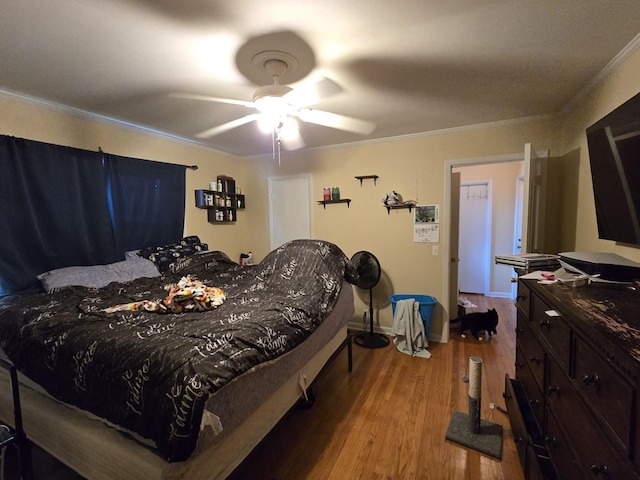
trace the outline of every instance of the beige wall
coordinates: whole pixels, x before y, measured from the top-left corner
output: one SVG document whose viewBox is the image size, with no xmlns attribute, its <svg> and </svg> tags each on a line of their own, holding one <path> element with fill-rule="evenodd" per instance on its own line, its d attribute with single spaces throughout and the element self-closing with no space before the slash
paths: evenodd
<svg viewBox="0 0 640 480">
<path fill-rule="evenodd" d="M 308 173 L 312 175 L 314 196 L 320 199 L 324 186 L 339 186 L 343 198 L 352 198 L 350 209 L 345 205 L 313 206 L 313 236 L 335 242 L 350 256 L 358 250 L 369 250 L 376 255 L 390 278 L 397 293 L 424 293 L 435 296 L 441 303 L 436 309 L 432 326 L 432 339 L 438 339 L 444 334 L 445 304 L 443 278 L 447 258 L 443 258 L 443 232 L 447 227 L 447 212 L 441 209 L 441 230 L 440 255 L 431 255 L 431 243 L 413 243 L 412 228 L 413 217 L 407 209 L 387 213 L 380 200 L 387 191 L 396 190 L 406 199 L 413 199 L 422 204 L 445 204 L 445 163 L 455 160 L 518 154 L 529 141 L 538 149 L 550 149 L 552 156 L 560 157 L 579 148 L 578 211 L 575 221 L 576 250 L 612 251 L 640 262 L 640 250 L 598 240 L 586 148 L 585 128 L 637 92 L 640 81 L 640 52 L 636 52 L 598 87 L 585 96 L 560 119 L 545 118 L 456 130 L 379 142 L 307 151 L 284 152 L 280 166 L 269 157 L 246 159 L 237 158 L 187 143 L 67 112 L 27 100 L 0 95 L 0 133 L 59 144 L 95 150 L 99 147 L 114 154 L 199 166 L 198 172 L 187 171 L 187 187 L 186 234 L 196 234 L 212 248 L 225 251 L 234 259 L 243 251 L 253 250 L 258 262 L 269 250 L 268 177 Z M 247 210 L 238 214 L 238 222 L 233 225 L 209 225 L 206 220 L 206 212 L 194 208 L 193 189 L 205 187 L 218 174 L 232 175 L 247 196 Z M 391 307 L 380 310 L 377 320 L 384 328 L 392 325 Z M 354 176 L 379 174 L 377 185 L 368 179 L 361 186 Z M 356 312 L 361 312 L 364 305 L 356 298 Z"/>
<path fill-rule="evenodd" d="M 360 250 L 369 250 L 375 254 L 392 281 L 395 293 L 430 294 L 439 300 L 440 305 L 436 308 L 432 325 L 432 340 L 441 338 L 443 327 L 443 255 L 432 256 L 431 246 L 438 245 L 443 252 L 443 230 L 446 225 L 446 212 L 441 210 L 441 240 L 439 244 L 413 242 L 413 215 L 407 210 L 394 210 L 388 214 L 381 201 L 385 193 L 394 190 L 402 194 L 403 198 L 416 200 L 421 204 L 437 204 L 443 207 L 445 190 L 444 181 L 445 161 L 451 160 L 522 154 L 525 143 L 530 142 L 542 149 L 551 148 L 553 126 L 548 118 L 526 122 L 400 139 L 391 141 L 302 152 L 284 152 L 280 165 L 268 158 L 252 160 L 265 180 L 261 193 L 266 197 L 266 179 L 270 176 L 284 176 L 305 173 L 312 174 L 314 197 L 320 200 L 324 186 L 336 186 L 340 188 L 342 198 L 352 198 L 350 209 L 344 204 L 313 207 L 313 236 L 335 242 L 350 256 Z M 380 310 L 376 319 L 381 326 L 389 328 L 393 325 L 391 306 Z M 364 180 L 362 187 L 355 176 L 376 174 L 380 177 L 375 186 L 372 180 Z M 268 240 L 268 211 L 263 206 L 264 222 L 260 230 L 265 233 L 264 239 Z M 362 312 L 365 305 L 356 298 L 356 312 Z"/>
<path fill-rule="evenodd" d="M 619 245 L 611 241 L 598 239 L 594 202 L 585 129 L 594 123 L 640 91 L 640 50 L 636 50 L 624 63 L 613 71 L 595 88 L 582 98 L 562 119 L 563 133 L 562 152 L 579 151 L 574 154 L 579 155 L 578 206 L 576 225 L 576 251 L 590 251 L 611 252 L 640 263 L 640 248 Z"/>
</svg>

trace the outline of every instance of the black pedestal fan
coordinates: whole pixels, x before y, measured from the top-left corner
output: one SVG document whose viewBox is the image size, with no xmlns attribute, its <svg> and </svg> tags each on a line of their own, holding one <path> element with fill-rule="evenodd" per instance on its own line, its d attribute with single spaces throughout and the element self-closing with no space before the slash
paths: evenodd
<svg viewBox="0 0 640 480">
<path fill-rule="evenodd" d="M 352 256 L 351 263 L 356 269 L 357 275 L 356 287 L 369 290 L 369 312 L 370 328 L 369 332 L 363 332 L 354 337 L 355 343 L 366 348 L 380 348 L 388 346 L 390 342 L 386 336 L 374 332 L 373 305 L 373 288 L 378 284 L 381 274 L 381 269 L 379 261 L 372 253 L 365 251 L 359 251 Z"/>
</svg>

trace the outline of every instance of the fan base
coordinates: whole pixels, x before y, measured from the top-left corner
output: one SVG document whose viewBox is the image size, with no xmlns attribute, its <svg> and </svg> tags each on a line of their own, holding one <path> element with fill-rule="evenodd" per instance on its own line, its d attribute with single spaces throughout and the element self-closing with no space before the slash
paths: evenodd
<svg viewBox="0 0 640 480">
<path fill-rule="evenodd" d="M 358 345 L 365 348 L 382 348 L 387 346 L 390 344 L 390 340 L 385 336 L 381 334 L 373 333 L 362 333 L 354 336 L 354 342 Z"/>
</svg>

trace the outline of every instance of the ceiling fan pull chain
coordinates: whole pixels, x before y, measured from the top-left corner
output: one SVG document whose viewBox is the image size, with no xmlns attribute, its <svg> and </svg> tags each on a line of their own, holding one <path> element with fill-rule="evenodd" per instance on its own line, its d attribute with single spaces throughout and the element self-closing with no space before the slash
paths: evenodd
<svg viewBox="0 0 640 480">
<path fill-rule="evenodd" d="M 274 161 L 276 158 L 276 133 L 275 129 L 273 130 L 272 131 L 272 157 Z"/>
<path fill-rule="evenodd" d="M 277 137 L 277 148 L 278 164 L 279 168 L 281 165 L 281 142 L 279 132 L 278 130 Z"/>
</svg>

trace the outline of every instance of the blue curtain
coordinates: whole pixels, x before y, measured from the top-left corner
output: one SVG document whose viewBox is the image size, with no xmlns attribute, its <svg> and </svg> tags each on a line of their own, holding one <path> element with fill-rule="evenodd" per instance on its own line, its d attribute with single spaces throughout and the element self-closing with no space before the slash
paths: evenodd
<svg viewBox="0 0 640 480">
<path fill-rule="evenodd" d="M 105 153 L 105 158 L 110 206 L 112 214 L 113 229 L 117 247 L 122 252 L 149 246 L 155 246 L 178 242 L 183 235 L 185 208 L 185 166 L 123 157 Z"/>
<path fill-rule="evenodd" d="M 185 206 L 185 166 L 123 157 L 0 135 L 0 295 L 31 290 L 36 291 L 41 288 L 36 276 L 49 270 L 75 265 L 94 265 L 111 263 L 123 259 L 125 251 L 178 242 L 183 234 Z"/>
<path fill-rule="evenodd" d="M 110 263 L 122 258 L 122 253 L 117 250 L 108 209 L 107 195 L 104 187 L 106 178 L 100 153 L 60 146 L 0 135 L 0 233 L 0 294 L 32 289 L 38 286 L 36 275 L 45 271 L 71 265 L 86 265 Z"/>
</svg>

